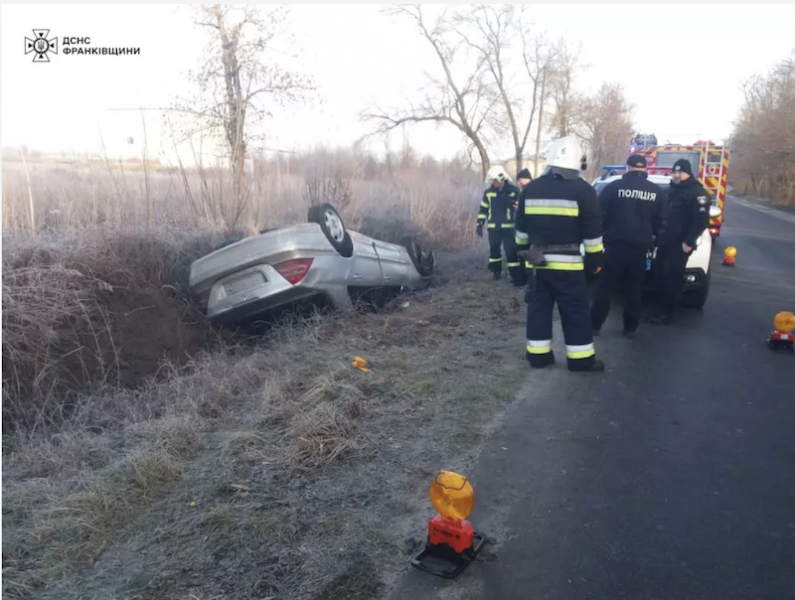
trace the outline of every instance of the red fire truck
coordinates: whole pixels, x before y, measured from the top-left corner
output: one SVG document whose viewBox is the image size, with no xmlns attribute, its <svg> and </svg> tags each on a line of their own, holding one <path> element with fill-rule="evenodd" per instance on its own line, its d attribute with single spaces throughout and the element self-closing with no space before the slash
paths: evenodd
<svg viewBox="0 0 795 600">
<path fill-rule="evenodd" d="M 729 145 L 719 145 L 712 141 L 698 141 L 691 145 L 667 144 L 659 145 L 654 134 L 637 134 L 633 140 L 628 154 L 640 154 L 646 158 L 649 174 L 670 175 L 671 169 L 678 159 L 687 159 L 697 170 L 697 177 L 712 198 L 714 204 L 722 210 L 720 216 L 711 218 L 709 230 L 713 238 L 718 238 L 725 213 L 725 201 L 729 161 Z"/>
</svg>

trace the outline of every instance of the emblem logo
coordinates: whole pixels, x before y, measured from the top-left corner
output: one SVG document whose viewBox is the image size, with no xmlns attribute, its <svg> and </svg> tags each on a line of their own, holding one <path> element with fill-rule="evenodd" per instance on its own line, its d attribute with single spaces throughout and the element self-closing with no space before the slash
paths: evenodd
<svg viewBox="0 0 795 600">
<path fill-rule="evenodd" d="M 50 62 L 49 53 L 57 54 L 57 38 L 48 39 L 49 29 L 33 29 L 34 39 L 25 38 L 25 55 L 34 52 L 33 63 Z"/>
</svg>

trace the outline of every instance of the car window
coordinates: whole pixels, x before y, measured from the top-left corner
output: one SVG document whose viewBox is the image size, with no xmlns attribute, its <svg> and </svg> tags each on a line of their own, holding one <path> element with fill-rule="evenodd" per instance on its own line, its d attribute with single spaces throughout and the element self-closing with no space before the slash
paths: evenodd
<svg viewBox="0 0 795 600">
<path fill-rule="evenodd" d="M 595 190 L 598 196 L 599 193 L 600 194 L 603 189 L 608 185 L 609 181 L 597 181 L 594 185 Z"/>
<path fill-rule="evenodd" d="M 661 168 L 672 168 L 676 162 L 681 159 L 686 159 L 690 162 L 693 169 L 695 170 L 699 168 L 701 153 L 699 150 L 693 151 L 662 151 L 662 150 L 657 153 L 656 161 L 654 166 Z"/>
</svg>

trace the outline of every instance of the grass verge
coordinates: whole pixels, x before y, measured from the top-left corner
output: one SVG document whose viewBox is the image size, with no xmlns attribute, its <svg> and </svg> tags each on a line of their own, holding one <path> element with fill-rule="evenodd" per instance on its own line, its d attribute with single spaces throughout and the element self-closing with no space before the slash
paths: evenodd
<svg viewBox="0 0 795 600">
<path fill-rule="evenodd" d="M 287 599 L 376 598 L 386 591 L 423 535 L 430 510 L 427 489 L 439 468 L 464 469 L 528 372 L 523 361 L 524 309 L 520 293 L 506 282 L 488 281 L 481 251 L 441 256 L 438 286 L 398 301 L 383 312 L 308 318 L 296 326 L 277 328 L 246 348 L 227 347 L 194 355 L 187 367 L 175 368 L 143 388 L 94 394 L 70 425 L 55 435 L 30 435 L 16 444 L 14 453 L 4 458 L 3 547 L 3 597 L 136 599 L 183 598 Z M 351 367 L 355 355 L 369 360 L 369 373 Z"/>
</svg>

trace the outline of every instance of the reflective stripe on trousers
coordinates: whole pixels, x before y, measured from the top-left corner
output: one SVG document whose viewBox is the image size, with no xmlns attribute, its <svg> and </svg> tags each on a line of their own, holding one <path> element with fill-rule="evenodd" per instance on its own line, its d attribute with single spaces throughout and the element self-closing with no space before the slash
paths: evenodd
<svg viewBox="0 0 795 600">
<path fill-rule="evenodd" d="M 567 354 L 567 358 L 572 359 L 584 359 L 595 355 L 594 343 L 582 345 L 566 345 Z"/>
<path fill-rule="evenodd" d="M 528 339 L 527 342 L 526 351 L 530 354 L 546 354 L 551 352 L 551 339 L 547 340 L 532 340 Z"/>
<path fill-rule="evenodd" d="M 553 320 L 553 309 L 556 303 L 560 314 L 566 350 L 568 368 L 572 370 L 584 369 L 591 366 L 595 358 L 591 324 L 591 316 L 587 284 L 583 271 L 572 271 L 548 269 L 539 269 L 535 276 L 535 293 L 527 290 L 527 309 L 526 356 L 531 365 L 539 367 L 549 364 L 550 360 Z"/>
</svg>

